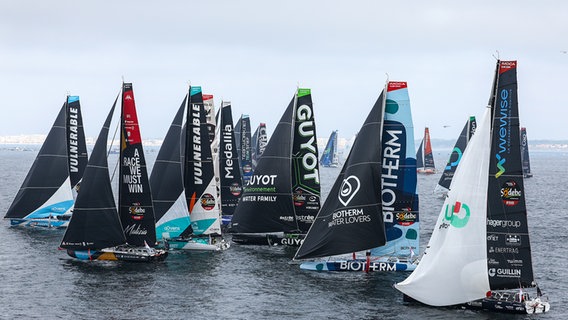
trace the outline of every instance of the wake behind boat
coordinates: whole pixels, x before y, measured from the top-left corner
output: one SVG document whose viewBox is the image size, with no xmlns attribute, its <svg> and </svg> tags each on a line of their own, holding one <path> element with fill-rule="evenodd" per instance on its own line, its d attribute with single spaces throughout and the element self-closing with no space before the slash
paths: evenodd
<svg viewBox="0 0 568 320">
<path fill-rule="evenodd" d="M 56 119 L 22 185 L 6 214 L 4 218 L 10 219 L 11 226 L 20 226 L 54 228 L 66 228 L 73 210 L 74 200 L 87 163 L 87 152 L 80 108 L 79 96 L 67 96 L 65 102 L 61 108 Z"/>
<path fill-rule="evenodd" d="M 531 313 L 548 311 L 551 307 L 537 286 L 536 297 L 532 298 L 524 294 L 514 295 L 536 286 L 533 269 L 521 159 L 517 83 L 517 61 L 498 61 L 488 107 L 476 132 L 471 140 L 455 173 L 452 185 L 438 218 L 427 248 L 416 269 L 405 281 L 395 284 L 395 288 L 410 298 L 431 306 L 463 306 L 499 312 Z"/>
<path fill-rule="evenodd" d="M 120 127 L 121 137 L 119 160 L 118 210 L 115 202 L 109 175 L 107 142 L 110 124 L 117 103 L 116 99 L 107 117 L 95 144 L 92 154 L 84 173 L 81 189 L 76 200 L 74 212 L 63 238 L 60 247 L 66 249 L 69 256 L 83 260 L 161 261 L 168 256 L 167 251 L 156 249 L 155 219 L 145 160 L 132 87 L 132 83 L 123 83 L 122 89 Z"/>
<path fill-rule="evenodd" d="M 304 270 L 325 271 L 413 271 L 418 261 L 416 254 L 419 249 L 419 231 L 416 161 L 414 157 L 413 130 L 407 86 L 406 82 L 388 82 L 356 138 L 350 153 L 330 193 L 294 259 L 326 258 L 319 260 L 302 262 L 299 267 Z M 380 142 L 376 143 L 376 137 L 381 137 Z"/>
</svg>

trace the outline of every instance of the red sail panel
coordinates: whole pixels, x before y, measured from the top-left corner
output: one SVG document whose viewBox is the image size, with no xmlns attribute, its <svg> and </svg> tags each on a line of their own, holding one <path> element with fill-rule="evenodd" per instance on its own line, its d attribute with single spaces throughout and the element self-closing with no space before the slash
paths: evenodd
<svg viewBox="0 0 568 320">
<path fill-rule="evenodd" d="M 133 93 L 132 86 L 125 86 L 123 93 L 123 110 L 124 128 L 127 140 L 129 145 L 137 144 L 141 144 L 141 138 L 137 116 L 135 102 Z"/>
<path fill-rule="evenodd" d="M 387 87 L 387 92 L 407 88 L 407 82 L 393 81 L 389 81 Z"/>
</svg>

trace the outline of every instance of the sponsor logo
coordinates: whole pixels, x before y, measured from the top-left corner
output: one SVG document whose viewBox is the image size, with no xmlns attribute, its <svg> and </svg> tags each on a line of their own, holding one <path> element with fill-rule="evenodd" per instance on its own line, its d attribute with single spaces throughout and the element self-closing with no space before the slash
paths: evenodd
<svg viewBox="0 0 568 320">
<path fill-rule="evenodd" d="M 449 209 L 449 205 L 450 204 L 446 205 L 444 219 L 450 223 L 450 224 L 456 228 L 462 228 L 466 226 L 469 220 L 470 216 L 470 210 L 467 204 L 456 201 L 452 208 L 451 212 Z M 462 218 L 460 215 L 463 208 L 464 213 Z M 444 227 L 445 228 L 449 227 L 442 224 L 440 228 Z"/>
<path fill-rule="evenodd" d="M 293 195 L 293 201 L 295 206 L 302 206 L 304 203 L 306 199 L 306 198 L 303 194 L 299 193 L 297 193 Z"/>
<path fill-rule="evenodd" d="M 518 204 L 522 195 L 522 192 L 520 188 L 516 182 L 512 180 L 510 180 L 505 182 L 501 188 L 501 196 L 503 203 L 507 206 L 514 206 Z"/>
<path fill-rule="evenodd" d="M 366 270 L 366 261 L 341 261 L 339 264 L 339 269 L 343 271 L 362 271 Z M 393 264 L 385 262 L 370 262 L 369 267 L 369 271 L 396 271 L 396 264 Z"/>
<path fill-rule="evenodd" d="M 505 254 L 518 254 L 519 252 L 519 248 L 503 247 L 489 247 L 488 252 L 488 253 Z"/>
<path fill-rule="evenodd" d="M 363 209 L 357 208 L 359 209 L 353 209 L 341 210 L 337 211 L 332 214 L 332 221 L 328 223 L 328 227 L 332 227 L 338 225 L 342 225 L 356 223 L 364 223 L 372 221 L 370 215 L 366 215 Z"/>
<path fill-rule="evenodd" d="M 397 199 L 397 195 L 395 191 L 398 186 L 398 178 L 399 164 L 401 156 L 401 144 L 399 140 L 404 131 L 401 130 L 386 130 L 383 135 L 383 160 L 381 177 L 382 181 L 382 189 L 381 196 L 383 216 L 384 221 L 390 223 L 394 222 L 394 205 Z"/>
<path fill-rule="evenodd" d="M 492 258 L 489 258 L 488 261 L 488 265 L 499 265 L 499 261 L 496 260 Z"/>
<path fill-rule="evenodd" d="M 168 232 L 173 231 L 180 231 L 181 229 L 180 227 L 176 226 L 165 226 L 164 229 L 164 231 Z"/>
<path fill-rule="evenodd" d="M 277 177 L 277 175 L 252 175 L 249 182 L 249 185 L 256 185 L 254 184 L 261 185 L 274 185 L 274 182 Z"/>
<path fill-rule="evenodd" d="M 514 269 L 494 268 L 488 268 L 488 273 L 490 277 L 496 277 L 494 276 L 501 277 L 520 277 L 521 275 L 521 270 L 519 269 Z"/>
<path fill-rule="evenodd" d="M 300 145 L 299 156 L 301 156 L 301 163 L 302 167 L 307 173 L 303 174 L 303 180 L 314 180 L 315 184 L 319 184 L 319 175 L 317 154 L 317 143 L 315 137 L 315 125 L 313 119 L 313 115 L 312 106 L 305 104 L 303 104 L 297 107 L 296 116 L 297 135 L 302 139 Z"/>
<path fill-rule="evenodd" d="M 215 199 L 211 194 L 205 193 L 201 198 L 201 205 L 203 208 L 204 209 L 208 211 L 213 209 L 215 207 L 216 203 Z"/>
<path fill-rule="evenodd" d="M 236 182 L 233 182 L 229 187 L 229 189 L 230 193 L 236 197 L 238 197 L 242 192 L 242 188 L 240 184 Z"/>
<path fill-rule="evenodd" d="M 507 171 L 504 165 L 506 162 L 505 153 L 508 153 L 509 149 L 510 141 L 510 123 L 509 119 L 511 110 L 510 107 L 511 101 L 509 95 L 509 91 L 506 89 L 502 89 L 499 93 L 499 110 L 496 110 L 496 117 L 498 117 L 499 125 L 497 132 L 499 140 L 498 152 L 495 156 L 497 160 L 497 164 L 496 165 L 498 170 L 496 174 L 495 173 L 495 178 L 498 178 Z"/>
<path fill-rule="evenodd" d="M 498 235 L 494 234 L 489 234 L 487 237 L 487 241 L 494 241 L 492 242 L 498 241 L 499 237 Z"/>
<path fill-rule="evenodd" d="M 456 154 L 456 160 L 452 162 L 448 163 L 448 164 L 445 169 L 446 170 L 451 170 L 453 166 L 454 167 L 457 167 L 462 157 L 462 150 L 455 146 L 450 157 L 450 160 L 453 156 L 453 154 Z M 453 176 L 453 173 L 452 174 Z"/>
<path fill-rule="evenodd" d="M 245 164 L 243 167 L 243 172 L 246 173 L 250 173 L 252 170 L 252 166 L 249 164 Z"/>
<path fill-rule="evenodd" d="M 282 238 L 280 241 L 281 246 L 282 245 L 295 246 L 300 246 L 304 241 L 304 239 L 294 238 Z"/>
<path fill-rule="evenodd" d="M 51 212 L 56 213 L 63 213 L 68 210 L 66 209 L 68 208 L 63 207 L 51 207 L 50 210 Z"/>
<path fill-rule="evenodd" d="M 79 163 L 78 156 L 79 158 L 78 141 L 78 114 L 79 110 L 75 107 L 69 107 L 67 115 L 69 127 L 68 128 L 68 143 L 69 151 L 68 149 L 69 163 L 69 171 L 75 173 L 79 171 Z"/>
<path fill-rule="evenodd" d="M 200 120 L 201 104 L 192 104 L 191 111 L 191 124 L 194 128 L 190 131 L 194 134 L 191 143 L 193 154 L 193 173 L 194 184 L 199 185 L 204 184 L 202 179 L 203 175 L 202 166 L 202 156 L 201 149 L 202 151 L 201 138 L 201 132 L 200 128 L 201 124 Z"/>
<path fill-rule="evenodd" d="M 521 235 L 507 234 L 505 240 L 507 245 L 516 245 L 520 246 L 521 244 Z"/>
<path fill-rule="evenodd" d="M 411 212 L 410 213 L 411 208 L 406 208 L 405 211 L 397 213 L 396 216 L 399 225 L 406 226 L 408 226 L 416 222 L 417 216 L 418 215 Z"/>
<path fill-rule="evenodd" d="M 294 221 L 294 217 L 292 216 L 280 216 L 279 219 L 283 221 L 289 222 L 293 222 Z"/>
<path fill-rule="evenodd" d="M 132 217 L 132 219 L 137 220 L 142 220 L 144 217 L 145 211 L 146 210 L 138 205 L 140 205 L 139 203 L 132 204 L 134 205 L 129 207 L 129 212 Z"/>
<path fill-rule="evenodd" d="M 360 186 L 360 181 L 357 177 L 352 175 L 343 180 L 338 197 L 339 201 L 345 206 L 347 206 L 359 190 Z"/>
<path fill-rule="evenodd" d="M 488 219 L 486 224 L 492 227 L 499 227 L 506 228 L 511 227 L 518 228 L 521 226 L 521 222 L 516 220 L 498 220 Z"/>
<path fill-rule="evenodd" d="M 130 225 L 125 228 L 124 233 L 130 235 L 145 235 L 149 232 L 145 229 L 141 227 L 143 226 L 136 224 L 132 224 L 134 225 Z"/>
<path fill-rule="evenodd" d="M 507 263 L 512 266 L 518 267 L 522 267 L 523 263 L 523 260 L 517 259 L 507 259 Z"/>
</svg>

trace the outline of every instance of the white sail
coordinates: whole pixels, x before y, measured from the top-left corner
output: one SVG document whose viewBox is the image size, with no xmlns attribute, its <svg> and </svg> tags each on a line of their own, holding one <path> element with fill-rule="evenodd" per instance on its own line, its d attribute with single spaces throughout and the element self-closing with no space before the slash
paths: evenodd
<svg viewBox="0 0 568 320">
<path fill-rule="evenodd" d="M 74 200 L 71 188 L 70 178 L 68 175 L 66 179 L 63 183 L 51 197 L 37 209 L 32 212 L 28 215 L 22 219 L 46 218 L 53 217 L 70 213 L 72 211 L 73 207 Z"/>
<path fill-rule="evenodd" d="M 213 177 L 210 181 L 207 187 L 201 196 L 196 201 L 190 211 L 190 217 L 194 235 L 221 234 L 220 216 L 219 205 L 218 206 L 219 199 L 217 192 L 215 177 Z"/>
<path fill-rule="evenodd" d="M 413 273 L 402 282 L 395 284 L 395 288 L 414 299 L 432 306 L 446 306 L 464 303 L 485 297 L 486 293 L 490 290 L 487 272 L 486 224 L 487 194 L 490 152 L 490 133 L 491 109 L 487 108 L 480 125 L 467 147 L 453 180 L 451 189 L 446 199 L 433 231 L 430 241 L 419 264 Z"/>
<path fill-rule="evenodd" d="M 182 191 L 174 203 L 169 209 L 156 223 L 157 236 L 157 240 L 160 241 L 164 238 L 168 239 L 179 236 L 185 229 L 190 223 L 190 220 L 188 216 L 188 210 L 186 202 L 185 196 Z"/>
</svg>

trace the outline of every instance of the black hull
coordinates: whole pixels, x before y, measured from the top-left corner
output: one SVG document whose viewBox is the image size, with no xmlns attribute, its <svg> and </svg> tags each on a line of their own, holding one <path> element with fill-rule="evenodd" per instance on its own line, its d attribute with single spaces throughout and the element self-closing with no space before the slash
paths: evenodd
<svg viewBox="0 0 568 320">
<path fill-rule="evenodd" d="M 524 302 L 514 301 L 506 301 L 489 298 L 485 298 L 466 303 L 452 306 L 447 306 L 447 308 L 455 308 L 473 310 L 488 312 L 493 312 L 515 314 L 522 314 L 541 313 L 542 312 L 537 312 L 536 308 L 530 312 L 532 310 L 528 310 Z M 403 302 L 407 303 L 424 305 L 426 305 L 404 294 L 403 295 Z M 548 311 L 549 306 L 544 311 L 544 312 Z"/>
<path fill-rule="evenodd" d="M 299 247 L 303 242 L 306 234 L 292 233 L 286 233 L 282 234 L 232 234 L 232 242 L 243 245 L 259 245 L 280 246 Z"/>
<path fill-rule="evenodd" d="M 521 314 L 527 314 L 527 312 L 524 303 L 516 301 L 500 301 L 493 299 L 483 299 L 474 301 L 461 305 L 463 308 L 473 310 L 482 310 L 492 312 L 508 313 Z"/>
<path fill-rule="evenodd" d="M 240 245 L 269 245 L 270 243 L 268 239 L 268 235 L 246 234 L 233 234 L 232 237 L 232 242 L 233 242 Z"/>
</svg>

